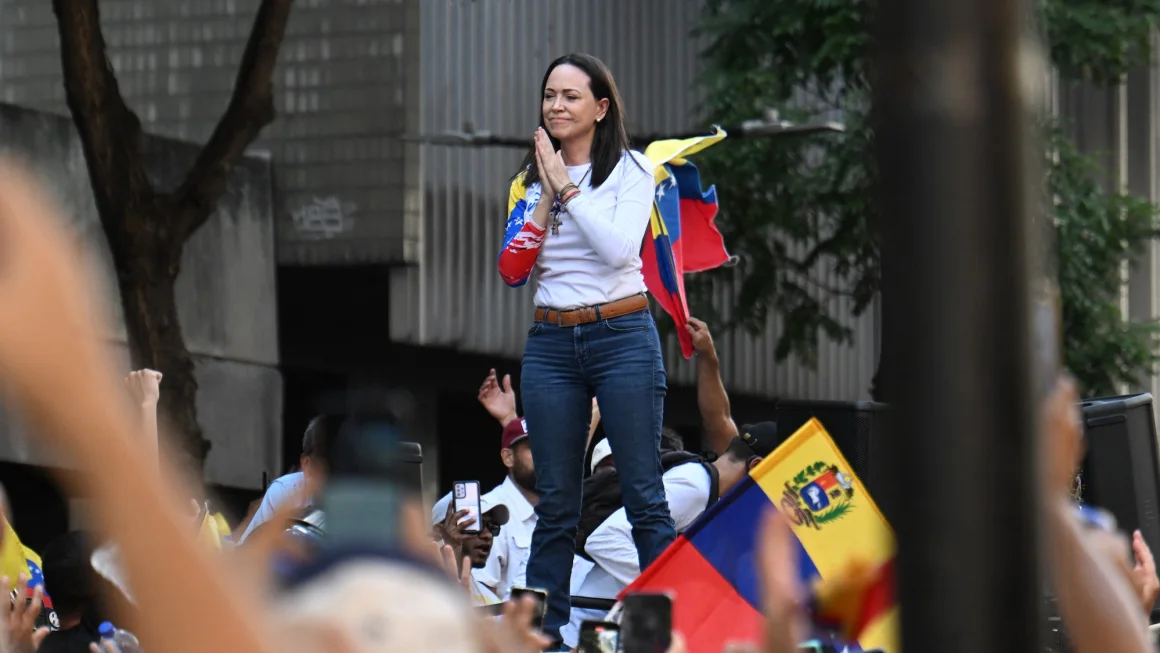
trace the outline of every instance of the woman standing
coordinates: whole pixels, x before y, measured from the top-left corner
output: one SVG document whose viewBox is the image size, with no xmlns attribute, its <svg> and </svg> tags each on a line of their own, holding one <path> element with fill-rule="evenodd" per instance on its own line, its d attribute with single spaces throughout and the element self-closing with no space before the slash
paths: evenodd
<svg viewBox="0 0 1160 653">
<path fill-rule="evenodd" d="M 525 284 L 534 268 L 537 274 L 536 306 L 523 360 L 521 389 L 540 497 L 527 572 L 527 585 L 550 592 L 544 632 L 555 638 L 569 617 L 569 584 L 581 498 L 583 467 L 593 395 L 597 398 L 605 430 L 619 474 L 624 505 L 632 526 L 640 569 L 646 568 L 676 537 L 661 481 L 660 444 L 666 378 L 658 334 L 648 307 L 639 253 L 654 201 L 654 176 L 647 158 L 630 150 L 620 98 L 609 69 L 600 60 L 586 54 L 569 54 L 551 63 L 542 82 L 542 118 L 532 149 L 511 186 L 508 221 L 498 268 L 503 279 L 513 287 Z"/>
</svg>

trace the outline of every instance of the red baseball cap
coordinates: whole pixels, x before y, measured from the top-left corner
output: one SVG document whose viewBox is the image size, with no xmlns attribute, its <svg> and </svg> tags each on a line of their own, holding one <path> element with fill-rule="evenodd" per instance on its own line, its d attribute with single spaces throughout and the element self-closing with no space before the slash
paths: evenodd
<svg viewBox="0 0 1160 653">
<path fill-rule="evenodd" d="M 509 449 L 516 443 L 528 437 L 526 422 L 525 418 L 516 418 L 511 421 L 504 427 L 501 442 L 501 449 Z"/>
</svg>

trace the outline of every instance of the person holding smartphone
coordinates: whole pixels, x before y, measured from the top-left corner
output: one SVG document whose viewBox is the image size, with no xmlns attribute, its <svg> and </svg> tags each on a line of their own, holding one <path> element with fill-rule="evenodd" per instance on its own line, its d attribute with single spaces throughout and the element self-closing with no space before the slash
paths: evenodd
<svg viewBox="0 0 1160 653">
<path fill-rule="evenodd" d="M 521 393 L 537 469 L 538 517 L 527 573 L 528 585 L 549 591 L 545 633 L 554 638 L 568 620 L 571 561 L 581 506 L 582 465 L 589 434 L 592 397 L 599 401 L 602 424 L 617 462 L 640 568 L 652 563 L 677 536 L 661 482 L 660 441 L 667 382 L 658 333 L 649 309 L 639 252 L 654 203 L 655 184 L 652 165 L 643 154 L 630 150 L 621 98 L 606 64 L 588 54 L 568 54 L 550 63 L 541 83 L 541 116 L 533 145 L 510 186 L 508 219 L 498 265 L 500 276 L 512 287 L 523 286 L 536 271 L 537 285 L 522 367 Z"/>
<path fill-rule="evenodd" d="M 456 510 L 454 502 L 449 503 L 443 520 L 433 523 L 433 532 L 443 543 L 452 547 L 453 554 L 458 564 L 462 565 L 466 558 L 472 569 L 471 591 L 473 604 L 477 606 L 495 605 L 504 602 L 494 588 L 484 583 L 476 574 L 476 570 L 482 570 L 488 561 L 495 542 L 510 519 L 510 511 L 503 503 L 494 503 L 484 496 L 480 503 L 482 518 L 480 526 L 463 520 L 467 511 L 463 509 Z"/>
<path fill-rule="evenodd" d="M 511 517 L 494 539 L 490 553 L 484 566 L 473 571 L 473 577 L 503 600 L 508 599 L 511 588 L 524 586 L 526 568 L 530 551 L 532 534 L 536 524 L 535 503 L 539 500 L 535 490 L 536 475 L 525 420 L 517 417 L 507 421 L 502 433 L 500 455 L 508 472 L 504 482 L 482 496 L 482 502 L 491 505 L 502 504 L 508 508 Z M 447 493 L 437 502 L 432 511 L 432 524 L 442 521 L 454 499 L 454 493 Z"/>
</svg>

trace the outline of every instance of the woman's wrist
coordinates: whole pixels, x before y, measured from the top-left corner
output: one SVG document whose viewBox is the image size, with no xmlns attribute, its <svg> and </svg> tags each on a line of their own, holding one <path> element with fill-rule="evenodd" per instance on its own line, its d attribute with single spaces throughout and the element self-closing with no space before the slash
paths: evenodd
<svg viewBox="0 0 1160 653">
<path fill-rule="evenodd" d="M 570 184 L 568 188 L 564 189 L 561 193 L 559 197 L 561 205 L 565 207 L 574 199 L 581 194 L 580 189 L 573 184 Z"/>
</svg>

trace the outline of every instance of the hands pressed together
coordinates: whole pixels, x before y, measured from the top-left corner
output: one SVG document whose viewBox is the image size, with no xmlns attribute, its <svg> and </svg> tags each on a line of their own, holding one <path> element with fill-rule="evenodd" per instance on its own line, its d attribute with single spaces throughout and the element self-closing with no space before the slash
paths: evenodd
<svg viewBox="0 0 1160 653">
<path fill-rule="evenodd" d="M 546 131 L 541 127 L 535 131 L 535 143 L 537 166 L 539 171 L 544 194 L 551 197 L 557 195 L 571 180 L 560 152 L 555 149 Z"/>
</svg>

